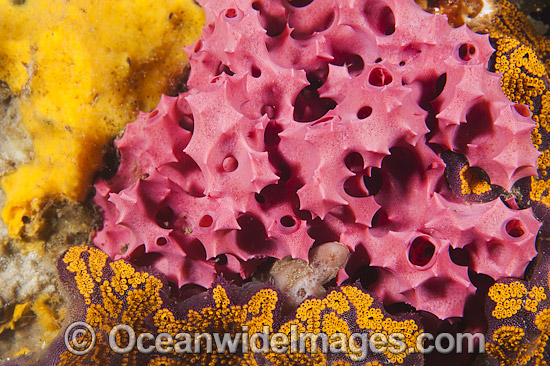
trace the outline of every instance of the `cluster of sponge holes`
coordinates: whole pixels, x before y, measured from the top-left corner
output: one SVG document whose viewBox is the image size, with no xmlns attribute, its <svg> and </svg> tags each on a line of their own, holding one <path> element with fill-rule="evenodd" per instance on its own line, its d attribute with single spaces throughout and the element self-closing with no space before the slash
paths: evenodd
<svg viewBox="0 0 550 366">
<path fill-rule="evenodd" d="M 320 98 L 318 90 L 327 80 L 329 71 L 328 64 L 324 64 L 314 70 L 310 70 L 306 72 L 306 77 L 310 84 L 302 89 L 296 98 L 293 105 L 294 107 L 293 117 L 295 121 L 307 123 L 317 121 L 317 123 L 330 121 L 330 119 L 319 121 L 328 111 L 334 109 L 338 104 L 331 98 Z M 347 67 L 349 75 L 352 77 L 359 75 L 364 69 L 364 62 L 362 57 L 357 54 L 333 50 L 333 59 L 330 64 Z M 370 115 L 368 108 L 358 112 L 363 118 L 367 118 Z"/>
<path fill-rule="evenodd" d="M 287 26 L 287 22 L 291 20 L 294 14 L 298 18 L 309 15 L 310 9 L 302 9 L 310 5 L 315 6 L 312 0 L 284 0 L 283 5 L 286 9 L 284 14 L 270 14 L 268 9 L 264 9 L 262 5 L 262 1 L 256 1 L 252 3 L 252 8 L 259 12 L 261 25 L 266 31 L 267 36 L 274 38 L 280 36 L 285 30 Z M 325 31 L 334 23 L 335 15 L 333 10 L 323 16 L 318 16 L 314 19 L 308 19 L 311 23 L 307 25 L 303 22 L 298 21 L 293 24 L 294 29 L 289 35 L 295 39 L 306 39 L 313 35 L 313 33 Z M 320 5 L 320 9 L 325 8 L 330 9 L 332 8 Z"/>
<path fill-rule="evenodd" d="M 310 84 L 302 89 L 294 101 L 294 110 L 293 117 L 296 122 L 309 122 L 318 121 L 315 123 L 326 122 L 331 119 L 326 119 L 319 121 L 328 111 L 334 109 L 338 103 L 331 98 L 320 98 L 318 90 L 327 80 L 329 71 L 328 64 L 324 64 L 314 70 L 310 70 L 306 72 L 306 77 Z M 362 73 L 365 65 L 363 58 L 357 54 L 334 49 L 332 53 L 334 58 L 328 63 L 338 66 L 347 67 L 348 72 L 351 77 L 355 77 Z M 360 119 L 366 119 L 372 112 L 372 108 L 368 106 L 364 106 L 358 111 L 357 116 Z M 387 72 L 381 72 L 381 82 L 384 86 L 392 81 L 391 74 Z"/>
<path fill-rule="evenodd" d="M 436 260 L 436 246 L 432 243 L 428 237 L 424 236 L 418 236 L 412 240 L 409 244 L 408 253 L 408 260 L 414 267 L 418 269 L 425 270 L 433 266 Z"/>
<path fill-rule="evenodd" d="M 157 225 L 163 229 L 167 229 L 169 230 L 174 228 L 174 222 L 175 216 L 173 211 L 169 206 L 164 206 L 159 209 L 155 215 L 155 221 Z M 168 240 L 164 237 L 158 237 L 156 240 L 156 246 L 162 246 L 168 244 Z"/>
<path fill-rule="evenodd" d="M 174 227 L 174 220 L 175 216 L 174 212 L 171 208 L 167 206 L 162 206 L 157 212 L 155 216 L 155 221 L 158 226 L 164 229 L 173 229 Z"/>
</svg>

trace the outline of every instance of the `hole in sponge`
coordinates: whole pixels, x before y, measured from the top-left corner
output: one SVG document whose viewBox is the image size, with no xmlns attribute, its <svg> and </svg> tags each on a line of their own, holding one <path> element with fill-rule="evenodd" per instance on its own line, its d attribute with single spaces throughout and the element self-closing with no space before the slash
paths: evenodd
<svg viewBox="0 0 550 366">
<path fill-rule="evenodd" d="M 379 277 L 379 273 L 377 268 L 366 265 L 361 267 L 357 270 L 356 275 L 359 279 L 363 288 L 367 288 L 372 285 L 376 283 Z"/>
<path fill-rule="evenodd" d="M 296 7 L 304 7 L 310 4 L 313 0 L 288 0 L 288 3 L 293 6 Z"/>
<path fill-rule="evenodd" d="M 223 254 L 221 254 L 215 257 L 215 261 L 217 265 L 225 265 L 229 262 L 228 261 L 227 255 Z"/>
<path fill-rule="evenodd" d="M 447 79 L 447 75 L 448 74 L 444 73 L 437 78 L 435 84 L 436 94 L 431 98 L 434 99 L 441 94 L 444 89 L 446 85 Z"/>
<path fill-rule="evenodd" d="M 254 66 L 252 66 L 251 69 L 251 73 L 252 77 L 257 78 L 261 76 L 261 71 L 258 67 Z"/>
<path fill-rule="evenodd" d="M 369 195 L 375 195 L 381 190 L 383 182 L 383 179 L 381 171 L 379 168 L 372 167 L 370 172 L 370 176 L 366 175 L 363 176 L 364 183 L 369 193 Z"/>
<path fill-rule="evenodd" d="M 192 133 L 193 133 L 194 129 L 194 118 L 192 114 L 185 114 L 184 116 L 180 118 L 179 122 L 179 126 L 184 129 Z"/>
<path fill-rule="evenodd" d="M 449 245 L 449 255 L 453 263 L 454 263 L 461 266 L 468 266 L 469 262 L 469 254 L 467 250 L 463 248 L 453 248 Z"/>
<path fill-rule="evenodd" d="M 464 61 L 468 61 L 472 59 L 475 54 L 476 50 L 475 46 L 466 42 L 459 47 L 459 58 Z"/>
<path fill-rule="evenodd" d="M 262 8 L 262 4 L 258 1 L 252 4 L 252 8 L 260 12 L 260 19 L 262 27 L 266 30 L 266 34 L 270 37 L 276 37 L 280 35 L 285 31 L 287 24 L 287 17 L 280 17 L 269 14 L 269 12 Z M 269 11 L 269 4 L 267 7 Z"/>
<path fill-rule="evenodd" d="M 411 244 L 409 248 L 409 252 L 408 256 L 410 263 L 416 266 L 423 267 L 429 263 L 433 257 L 435 253 L 435 248 L 434 244 L 430 242 L 428 238 L 421 236 L 414 239 Z"/>
<path fill-rule="evenodd" d="M 265 129 L 264 138 L 264 142 L 266 146 L 266 147 L 271 148 L 275 147 L 279 144 L 280 140 L 279 133 L 283 131 L 282 127 L 279 125 L 275 123 L 271 122 L 269 122 Z"/>
<path fill-rule="evenodd" d="M 351 171 L 355 173 L 362 171 L 364 166 L 364 162 L 363 158 L 361 154 L 357 152 L 352 152 L 348 154 L 347 154 L 344 160 L 346 167 Z"/>
<path fill-rule="evenodd" d="M 266 200 L 264 196 L 258 193 L 255 193 L 255 198 L 258 203 L 262 204 L 266 202 Z"/>
<path fill-rule="evenodd" d="M 505 227 L 507 234 L 514 238 L 518 238 L 523 236 L 526 232 L 522 222 L 520 220 L 514 219 L 508 222 Z"/>
<path fill-rule="evenodd" d="M 379 226 L 383 226 L 389 223 L 390 221 L 388 215 L 384 209 L 380 207 L 377 211 L 373 216 L 372 220 L 371 221 L 371 227 L 373 228 Z"/>
<path fill-rule="evenodd" d="M 393 12 L 390 7 L 381 2 L 376 3 L 368 2 L 364 10 L 365 15 L 368 23 L 374 31 L 381 35 L 392 35 L 395 31 L 395 17 Z"/>
<path fill-rule="evenodd" d="M 344 186 L 344 190 L 349 196 L 354 197 L 368 197 L 368 191 L 364 186 L 364 182 L 361 175 L 355 175 L 345 180 Z"/>
<path fill-rule="evenodd" d="M 245 213 L 237 218 L 237 222 L 241 228 L 241 229 L 237 231 L 237 236 L 236 238 L 238 247 L 242 250 L 248 253 L 253 253 L 258 255 L 258 249 L 262 250 L 267 250 L 271 249 L 270 243 L 267 239 L 267 232 L 262 222 L 256 217 L 249 213 Z"/>
<path fill-rule="evenodd" d="M 220 75 L 221 73 L 225 73 L 230 76 L 234 76 L 234 72 L 226 65 L 220 62 L 216 70 L 216 76 Z"/>
<path fill-rule="evenodd" d="M 298 95 L 294 103 L 294 111 L 293 116 L 295 121 L 300 122 L 311 122 L 321 118 L 330 110 L 334 109 L 337 104 L 332 98 L 320 98 L 317 90 L 305 87 Z"/>
<path fill-rule="evenodd" d="M 364 67 L 364 61 L 362 57 L 357 54 L 343 52 L 333 51 L 333 59 L 330 63 L 334 65 L 342 66 L 346 66 L 348 70 L 349 75 L 353 77 L 359 75 L 362 71 Z"/>
<path fill-rule="evenodd" d="M 213 223 L 213 219 L 210 215 L 206 215 L 202 217 L 199 223 L 199 226 L 205 228 L 210 227 Z"/>
<path fill-rule="evenodd" d="M 385 69 L 380 67 L 376 67 L 370 72 L 368 81 L 371 85 L 381 87 L 390 84 L 393 80 L 393 78 L 389 71 Z"/>
<path fill-rule="evenodd" d="M 225 17 L 230 18 L 235 18 L 237 15 L 237 13 L 235 9 L 233 8 L 228 8 L 225 13 Z"/>
<path fill-rule="evenodd" d="M 521 104 L 516 104 L 512 107 L 522 116 L 525 117 L 530 117 L 531 113 L 529 109 L 530 108 L 525 105 Z"/>
<path fill-rule="evenodd" d="M 311 86 L 311 88 L 317 89 L 321 87 L 325 82 L 328 76 L 329 71 L 328 64 L 324 64 L 318 68 L 314 70 L 307 71 L 306 73 L 306 77 Z"/>
<path fill-rule="evenodd" d="M 281 226 L 282 225 L 285 227 L 293 227 L 296 223 L 295 219 L 288 215 L 284 216 L 280 219 Z"/>
<path fill-rule="evenodd" d="M 395 188 L 402 187 L 401 189 L 407 189 L 411 184 L 415 184 L 415 180 L 422 177 L 424 173 L 424 168 L 420 159 L 416 152 L 409 147 L 403 147 L 397 146 L 390 149 L 391 155 L 385 157 L 382 162 L 382 169 L 388 177 L 389 180 L 393 182 Z"/>
<path fill-rule="evenodd" d="M 158 237 L 160 238 L 157 238 L 156 243 L 159 246 L 163 246 L 167 244 L 168 243 L 166 238 L 162 237 Z"/>
<path fill-rule="evenodd" d="M 357 117 L 360 119 L 364 119 L 368 117 L 372 114 L 372 107 L 368 106 L 363 106 L 365 107 L 360 108 L 358 112 L 357 113 Z"/>
<path fill-rule="evenodd" d="M 201 50 L 202 46 L 202 41 L 199 39 L 195 45 L 194 52 L 196 53 Z"/>
<path fill-rule="evenodd" d="M 164 229 L 172 229 L 173 227 L 174 214 L 173 210 L 169 207 L 165 206 L 167 207 L 163 207 L 158 210 L 155 216 L 155 220 L 158 226 Z"/>
</svg>

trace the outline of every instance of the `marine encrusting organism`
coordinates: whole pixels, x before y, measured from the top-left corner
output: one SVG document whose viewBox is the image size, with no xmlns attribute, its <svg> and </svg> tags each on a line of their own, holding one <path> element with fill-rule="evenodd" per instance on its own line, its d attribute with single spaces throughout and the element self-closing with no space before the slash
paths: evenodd
<svg viewBox="0 0 550 366">
<path fill-rule="evenodd" d="M 403 365 L 422 365 L 422 356 L 418 351 L 416 342 L 422 331 L 416 316 L 410 315 L 397 317 L 388 315 L 380 304 L 374 297 L 355 286 L 345 286 L 331 290 L 322 298 L 311 298 L 301 303 L 297 310 L 284 318 L 279 312 L 283 296 L 271 286 L 252 283 L 239 287 L 222 280 L 206 293 L 196 295 L 183 302 L 170 298 L 166 283 L 157 276 L 138 269 L 123 260 L 113 261 L 99 249 L 86 247 L 72 247 L 60 258 L 58 266 L 60 278 L 70 295 L 69 314 L 59 336 L 41 354 L 23 356 L 4 363 L 3 366 L 50 365 L 183 365 L 187 366 L 242 365 L 336 366 L 377 365 L 396 363 Z M 156 336 L 163 334 L 162 342 L 146 340 L 143 346 L 155 352 L 140 352 L 137 347 L 122 353 L 114 350 L 126 348 L 131 339 L 126 331 L 120 331 L 113 335 L 116 345 L 111 345 L 109 339 L 113 326 L 127 325 L 138 335 L 146 332 Z M 68 347 L 64 342 L 67 327 L 77 321 L 85 321 L 95 332 L 67 333 Z M 220 340 L 231 336 L 238 346 L 235 351 L 217 349 Z M 84 351 L 91 343 L 94 336 L 95 343 L 88 353 L 77 355 L 69 350 Z M 329 352 L 323 352 L 323 338 L 311 338 L 324 333 L 328 336 L 326 344 Z M 390 334 L 401 332 L 406 337 L 389 341 Z M 268 343 L 257 342 L 260 333 L 266 334 Z M 370 337 L 376 334 L 378 345 L 371 345 Z M 278 346 L 273 346 L 272 337 L 278 337 Z M 207 351 L 209 342 L 214 345 L 212 353 Z M 388 346 L 382 344 L 385 337 Z"/>
<path fill-rule="evenodd" d="M 536 174 L 537 151 L 529 139 L 535 124 L 521 105 L 507 99 L 501 88 L 502 76 L 487 70 L 493 50 L 488 36 L 450 27 L 445 17 L 428 14 L 411 1 L 347 1 L 319 0 L 298 4 L 291 1 L 202 1 L 207 26 L 201 38 L 189 47 L 191 70 L 187 91 L 176 98 L 163 97 L 158 107 L 127 126 L 124 136 L 115 143 L 122 157 L 118 172 L 112 179 L 97 181 L 95 201 L 104 211 L 104 225 L 93 242 L 114 258 L 130 258 L 147 262 L 180 286 L 191 283 L 209 287 L 219 271 L 248 277 L 265 257 L 306 259 L 311 246 L 332 241 L 342 242 L 351 251 L 350 262 L 362 262 L 378 269 L 379 275 L 372 288 L 385 303 L 406 302 L 443 318 L 462 315 L 465 302 L 476 291 L 468 276 L 468 269 L 497 278 L 520 276 L 536 253 L 534 239 L 540 225 L 529 210 L 513 210 L 496 198 L 510 190 L 516 181 Z M 351 264 L 338 273 L 339 283 L 355 273 Z M 470 258 L 462 261 L 452 257 L 457 250 Z M 446 150 L 464 159 L 453 159 L 440 154 Z"/>
<path fill-rule="evenodd" d="M 486 308 L 486 313 L 489 323 L 486 350 L 490 357 L 490 365 L 498 366 L 517 365 L 541 366 L 547 364 L 550 350 L 547 343 L 550 335 L 550 292 L 549 283 L 550 257 L 548 251 L 548 238 L 540 240 L 542 248 L 540 258 L 534 269 L 532 278 L 528 281 L 509 279 L 496 282 L 489 290 Z"/>
<path fill-rule="evenodd" d="M 23 1 L 1 0 L 0 5 L 0 60 L 0 79 L 8 84 L 12 92 L 20 97 L 20 112 L 21 122 L 33 140 L 33 159 L 2 178 L 1 186 L 6 194 L 6 202 L 1 215 L 12 237 L 36 237 L 46 224 L 40 219 L 46 205 L 57 200 L 81 201 L 87 196 L 93 175 L 101 167 L 106 143 L 123 130 L 125 124 L 135 119 L 138 110 L 151 110 L 157 103 L 162 93 L 178 93 L 173 84 L 181 82 L 187 57 L 181 47 L 196 40 L 204 23 L 204 13 L 192 0 L 166 0 L 160 8 L 154 1 Z"/>
<path fill-rule="evenodd" d="M 339 270 L 343 268 L 346 264 L 349 256 L 349 249 L 341 243 L 335 242 L 328 242 L 315 247 L 309 252 L 309 263 L 300 259 L 293 259 L 289 256 L 274 262 L 270 269 L 268 278 L 272 280 L 275 286 L 285 294 L 286 298 L 283 304 L 284 308 L 294 308 L 308 297 L 312 296 L 316 297 L 320 297 L 326 293 L 326 289 L 322 286 L 335 278 Z"/>
</svg>

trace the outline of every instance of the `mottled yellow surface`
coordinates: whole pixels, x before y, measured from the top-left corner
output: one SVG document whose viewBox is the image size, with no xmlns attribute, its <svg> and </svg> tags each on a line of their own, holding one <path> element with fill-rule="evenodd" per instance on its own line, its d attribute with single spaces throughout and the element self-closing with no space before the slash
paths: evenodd
<svg viewBox="0 0 550 366">
<path fill-rule="evenodd" d="M 473 193 L 477 195 L 481 195 L 491 190 L 491 185 L 482 179 L 468 166 L 464 166 L 459 172 L 459 176 L 461 183 L 461 193 L 464 195 L 469 195 Z"/>
<path fill-rule="evenodd" d="M 16 304 L 10 319 L 0 326 L 0 334 L 1 334 L 6 330 L 13 330 L 16 328 L 16 324 L 24 315 L 28 313 L 31 308 L 31 304 L 27 302 L 28 303 L 20 304 Z"/>
<path fill-rule="evenodd" d="M 150 0 L 89 1 L 29 0 L 20 5 L 14 0 L 0 0 L 0 79 L 6 81 L 14 92 L 22 95 L 21 114 L 23 124 L 34 140 L 35 158 L 29 163 L 18 167 L 16 171 L 2 178 L 1 185 L 7 196 L 2 215 L 12 236 L 21 236 L 25 221 L 36 225 L 33 219 L 48 200 L 63 198 L 71 200 L 81 200 L 85 197 L 93 174 L 101 166 L 104 144 L 121 131 L 125 124 L 135 119 L 138 110 L 149 110 L 156 106 L 162 92 L 166 92 L 168 79 L 181 72 L 187 60 L 182 47 L 197 39 L 204 23 L 203 11 L 191 0 L 170 0 L 160 3 Z M 37 228 L 28 228 L 25 235 L 32 236 Z"/>
<path fill-rule="evenodd" d="M 41 336 L 41 340 L 47 344 L 49 344 L 55 337 L 58 333 L 66 313 L 66 309 L 57 307 L 57 301 L 49 295 L 44 293 L 40 295 L 38 299 L 33 302 L 31 310 L 36 314 L 36 318 L 43 330 Z"/>
<path fill-rule="evenodd" d="M 494 319 L 489 319 L 489 323 L 496 322 L 498 328 L 491 331 L 486 344 L 487 353 L 499 362 L 499 365 L 547 365 L 544 361 L 546 344 L 550 336 L 550 310 L 547 303 L 548 282 L 548 271 L 540 271 L 539 275 L 546 276 L 535 281 L 543 286 L 533 286 L 528 290 L 524 283 L 517 281 L 509 283 L 502 283 L 498 282 L 489 289 L 489 305 L 495 307 L 491 314 Z M 532 313 L 535 320 L 529 318 L 530 314 L 525 314 L 522 309 Z"/>
</svg>

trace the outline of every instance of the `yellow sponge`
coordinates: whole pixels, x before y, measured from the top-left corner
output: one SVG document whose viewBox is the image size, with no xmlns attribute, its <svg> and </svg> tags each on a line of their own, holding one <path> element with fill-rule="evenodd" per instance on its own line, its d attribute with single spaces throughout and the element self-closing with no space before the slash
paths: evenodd
<svg viewBox="0 0 550 366">
<path fill-rule="evenodd" d="M 124 128 L 125 124 L 135 119 L 137 111 L 153 109 L 173 76 L 179 76 L 188 61 L 182 47 L 197 39 L 204 23 L 203 10 L 191 0 L 166 0 L 159 6 L 158 2 L 150 0 L 119 0 L 89 1 L 29 0 L 19 5 L 12 0 L 0 0 L 0 35 L 0 78 L 9 84 L 12 90 L 21 95 L 21 117 L 25 127 L 33 139 L 35 154 L 33 160 L 2 178 L 1 185 L 6 194 L 6 204 L 1 214 L 12 236 L 20 236 L 25 222 L 36 223 L 33 219 L 47 201 L 58 199 L 81 200 L 85 197 L 92 175 L 101 165 L 104 145 Z M 36 229 L 29 228 L 26 234 L 31 237 Z"/>
</svg>

